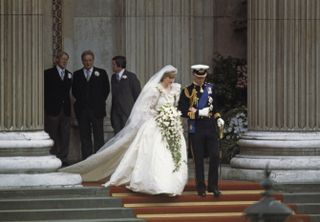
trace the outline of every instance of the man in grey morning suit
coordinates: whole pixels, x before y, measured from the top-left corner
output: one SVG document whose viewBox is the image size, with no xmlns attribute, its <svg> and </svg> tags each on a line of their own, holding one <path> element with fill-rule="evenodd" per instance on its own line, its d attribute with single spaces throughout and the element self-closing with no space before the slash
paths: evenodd
<svg viewBox="0 0 320 222">
<path fill-rule="evenodd" d="M 112 96 L 111 119 L 111 124 L 114 130 L 115 135 L 124 127 L 127 120 L 130 114 L 132 108 L 141 90 L 140 82 L 139 81 L 135 74 L 126 70 L 126 58 L 123 56 L 115 56 L 112 60 L 112 69 L 114 73 L 111 78 Z"/>
<path fill-rule="evenodd" d="M 70 130 L 70 92 L 72 81 L 72 73 L 66 69 L 67 64 L 68 62 L 69 56 L 66 52 L 62 51 L 56 55 L 55 62 L 55 66 L 51 68 L 44 71 L 44 103 L 45 117 L 44 126 L 45 130 L 54 141 L 54 144 L 49 153 L 56 155 L 62 162 L 63 167 L 68 165 L 69 140 Z"/>
</svg>

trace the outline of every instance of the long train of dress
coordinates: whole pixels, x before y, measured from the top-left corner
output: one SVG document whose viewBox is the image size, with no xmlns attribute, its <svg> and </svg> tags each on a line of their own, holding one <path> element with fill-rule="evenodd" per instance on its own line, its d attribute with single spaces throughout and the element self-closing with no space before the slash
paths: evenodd
<svg viewBox="0 0 320 222">
<path fill-rule="evenodd" d="M 167 91 L 159 84 L 155 87 L 153 87 L 145 93 L 146 97 L 140 98 L 143 105 L 136 107 L 135 113 L 139 112 L 142 119 L 135 124 L 128 124 L 125 129 L 105 144 L 103 148 L 96 153 L 85 160 L 74 165 L 61 169 L 62 172 L 80 173 L 84 181 L 96 181 L 107 177 L 112 174 L 111 179 L 104 185 L 126 185 L 134 191 L 142 192 L 152 194 L 158 194 L 163 193 L 171 195 L 177 195 L 181 194 L 188 178 L 187 165 L 187 156 L 185 140 L 183 138 L 183 132 L 181 131 L 182 140 L 181 141 L 181 165 L 178 171 L 174 172 L 174 163 L 170 151 L 167 149 L 165 140 L 161 134 L 160 129 L 157 125 L 154 118 L 162 104 L 176 104 L 180 94 L 180 85 L 176 83 L 172 84 L 171 90 Z M 141 122 L 141 125 L 136 125 Z"/>
</svg>

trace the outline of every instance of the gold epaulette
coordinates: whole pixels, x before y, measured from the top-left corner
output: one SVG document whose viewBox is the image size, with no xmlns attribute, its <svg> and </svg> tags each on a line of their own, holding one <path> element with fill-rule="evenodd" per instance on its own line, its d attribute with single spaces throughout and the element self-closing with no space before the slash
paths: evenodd
<svg viewBox="0 0 320 222">
<path fill-rule="evenodd" d="M 191 95 L 190 95 L 187 87 L 184 88 L 184 93 L 186 97 L 190 99 Z"/>
</svg>

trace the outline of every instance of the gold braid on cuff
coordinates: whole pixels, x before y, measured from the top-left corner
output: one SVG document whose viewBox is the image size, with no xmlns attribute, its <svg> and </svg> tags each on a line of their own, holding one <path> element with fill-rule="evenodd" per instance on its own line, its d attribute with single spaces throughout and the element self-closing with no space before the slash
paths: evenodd
<svg viewBox="0 0 320 222">
<path fill-rule="evenodd" d="M 191 112 L 188 112 L 187 114 L 190 119 L 195 119 L 195 113 Z"/>
<path fill-rule="evenodd" d="M 220 113 L 215 113 L 214 116 L 215 119 L 221 118 L 221 117 Z"/>
</svg>

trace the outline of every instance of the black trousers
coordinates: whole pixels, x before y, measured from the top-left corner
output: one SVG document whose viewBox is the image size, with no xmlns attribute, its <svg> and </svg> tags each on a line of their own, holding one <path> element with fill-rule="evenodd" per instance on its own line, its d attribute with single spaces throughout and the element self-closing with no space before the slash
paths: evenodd
<svg viewBox="0 0 320 222">
<path fill-rule="evenodd" d="M 67 163 L 68 161 L 67 156 L 68 158 L 69 149 L 70 127 L 70 117 L 65 115 L 63 111 L 62 109 L 58 116 L 51 116 L 46 114 L 45 116 L 44 127 L 45 131 L 49 134 L 50 138 L 54 141 L 54 146 L 50 149 L 50 153 L 57 156 L 63 163 Z"/>
<path fill-rule="evenodd" d="M 120 113 L 121 112 L 114 111 L 112 112 L 111 121 L 112 127 L 114 130 L 114 134 L 116 134 L 123 129 L 125 125 L 128 118 L 128 116 Z"/>
<path fill-rule="evenodd" d="M 89 109 L 84 109 L 86 110 L 82 110 L 78 120 L 79 122 L 79 126 L 81 145 L 82 159 L 84 160 L 85 159 L 100 149 L 104 144 L 104 135 L 103 122 L 103 118 L 96 118 L 93 113 L 93 111 Z M 93 142 L 92 139 L 92 134 L 93 136 Z"/>
<path fill-rule="evenodd" d="M 196 182 L 197 191 L 204 192 L 207 187 L 208 192 L 212 192 L 213 189 L 218 187 L 218 180 L 219 174 L 218 176 L 219 160 L 219 145 L 218 140 L 217 129 L 215 124 L 211 118 L 207 120 L 197 120 L 195 125 L 196 129 L 196 133 L 191 133 L 189 134 L 191 141 L 192 148 L 192 152 L 195 164 Z M 204 173 L 204 157 L 206 152 L 208 152 L 209 158 L 209 162 L 208 183 L 206 188 Z"/>
</svg>

